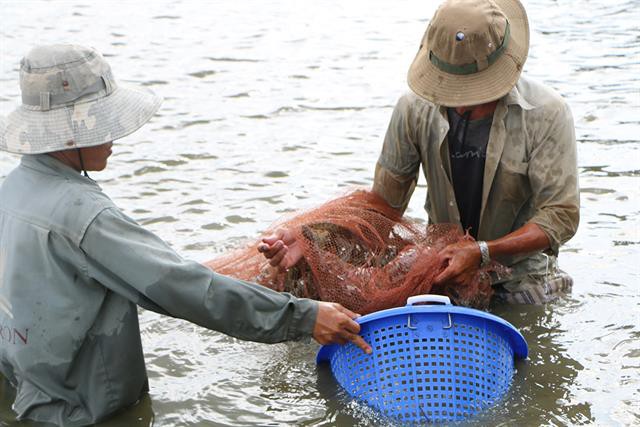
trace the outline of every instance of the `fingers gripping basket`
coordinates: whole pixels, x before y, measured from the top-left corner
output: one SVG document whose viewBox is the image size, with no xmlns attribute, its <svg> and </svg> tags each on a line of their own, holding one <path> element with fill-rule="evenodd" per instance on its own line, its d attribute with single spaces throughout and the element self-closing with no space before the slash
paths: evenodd
<svg viewBox="0 0 640 427">
<path fill-rule="evenodd" d="M 514 357 L 526 358 L 528 351 L 526 341 L 514 327 L 503 319 L 485 312 L 451 305 L 447 297 L 432 295 L 423 295 L 409 298 L 406 306 L 376 312 L 359 318 L 362 337 L 373 347 L 373 354 L 367 355 L 353 344 L 323 346 L 318 353 L 317 362 L 330 362 L 331 369 L 338 383 L 352 396 L 377 409 L 386 415 L 405 422 L 428 421 L 454 421 L 467 419 L 493 404 L 504 396 L 510 385 L 514 371 Z M 437 305 L 415 305 L 424 302 L 441 304 Z"/>
</svg>

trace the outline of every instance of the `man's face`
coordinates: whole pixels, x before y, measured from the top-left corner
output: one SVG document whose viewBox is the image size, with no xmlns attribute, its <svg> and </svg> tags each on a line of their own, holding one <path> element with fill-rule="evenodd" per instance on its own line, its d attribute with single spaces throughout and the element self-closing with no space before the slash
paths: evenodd
<svg viewBox="0 0 640 427">
<path fill-rule="evenodd" d="M 113 142 L 110 142 L 96 146 L 83 148 L 81 150 L 84 166 L 87 171 L 100 171 L 106 168 L 108 159 L 111 155 Z"/>
</svg>

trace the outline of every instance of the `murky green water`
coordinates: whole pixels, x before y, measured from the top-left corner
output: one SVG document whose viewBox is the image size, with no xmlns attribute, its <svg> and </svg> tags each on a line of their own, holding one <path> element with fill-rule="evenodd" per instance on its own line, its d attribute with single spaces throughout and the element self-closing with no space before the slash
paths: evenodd
<svg viewBox="0 0 640 427">
<path fill-rule="evenodd" d="M 116 143 L 109 169 L 93 176 L 123 209 L 173 245 L 181 254 L 203 261 L 256 236 L 284 212 L 315 205 L 355 186 L 370 186 L 378 151 L 395 101 L 407 88 L 404 77 L 436 2 L 400 1 L 297 2 L 289 1 L 202 2 L 158 1 L 150 2 L 0 1 L 0 112 L 5 115 L 19 100 L 17 65 L 22 55 L 36 43 L 69 42 L 92 45 L 107 55 L 117 77 L 149 86 L 166 98 L 158 115 L 144 129 Z M 491 311 L 506 318 L 521 330 L 530 344 L 530 360 L 519 364 L 514 386 L 506 400 L 475 423 L 479 425 L 640 425 L 640 263 L 639 248 L 640 58 L 639 1 L 609 0 L 533 0 L 526 2 L 532 26 L 532 48 L 524 71 L 558 89 L 570 101 L 576 122 L 582 199 L 582 220 L 577 236 L 565 246 L 559 263 L 577 280 L 571 297 L 544 307 L 494 307 Z M 326 369 L 315 368 L 315 343 L 268 345 L 241 342 L 181 321 L 141 311 L 141 326 L 151 389 L 149 398 L 107 423 L 111 426 L 150 425 L 368 425 L 385 423 L 344 396 Z M 11 389 L 1 385 L 0 424 L 12 425 Z M 422 219 L 425 185 L 417 189 L 407 214 Z M 17 157 L 0 153 L 0 181 L 17 162 Z"/>
</svg>

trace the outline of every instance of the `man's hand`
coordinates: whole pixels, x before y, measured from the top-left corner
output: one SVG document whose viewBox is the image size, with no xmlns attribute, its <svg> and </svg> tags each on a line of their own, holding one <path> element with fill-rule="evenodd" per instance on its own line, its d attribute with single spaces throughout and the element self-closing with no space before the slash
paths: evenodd
<svg viewBox="0 0 640 427">
<path fill-rule="evenodd" d="M 319 305 L 317 317 L 313 332 L 313 338 L 320 344 L 327 344 L 334 343 L 343 344 L 351 342 L 363 350 L 366 354 L 371 354 L 372 350 L 371 348 L 358 333 L 360 332 L 360 325 L 352 319 L 360 316 L 336 303 L 322 302 L 318 302 Z"/>
<path fill-rule="evenodd" d="M 273 235 L 262 238 L 262 242 L 258 247 L 258 251 L 262 253 L 268 259 L 271 266 L 277 267 L 283 271 L 295 265 L 303 256 L 302 250 L 299 243 L 296 240 L 293 233 L 290 229 L 278 229 Z"/>
<path fill-rule="evenodd" d="M 473 279 L 479 268 L 481 259 L 481 252 L 476 242 L 472 241 L 466 241 L 448 245 L 438 254 L 443 257 L 446 262 L 447 267 L 435 279 L 434 284 L 438 285 L 451 284 L 463 286 L 470 283 Z"/>
</svg>

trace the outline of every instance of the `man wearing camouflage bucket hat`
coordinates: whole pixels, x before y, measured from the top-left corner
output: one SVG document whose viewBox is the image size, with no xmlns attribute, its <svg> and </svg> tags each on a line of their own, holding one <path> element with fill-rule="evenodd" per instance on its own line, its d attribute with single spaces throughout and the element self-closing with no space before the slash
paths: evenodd
<svg viewBox="0 0 640 427">
<path fill-rule="evenodd" d="M 395 107 L 376 167 L 373 189 L 395 207 L 404 211 L 413 192 L 421 164 L 426 179 L 428 192 L 425 206 L 431 223 L 458 223 L 479 241 L 450 245 L 442 251 L 449 265 L 436 279 L 437 283 L 464 284 L 477 270 L 478 265 L 485 265 L 494 259 L 510 267 L 511 275 L 506 278 L 493 278 L 497 299 L 512 303 L 538 304 L 549 301 L 571 289 L 572 278 L 557 268 L 558 248 L 575 234 L 579 220 L 579 198 L 575 135 L 571 112 L 565 101 L 554 90 L 520 75 L 529 49 L 529 26 L 525 10 L 518 0 L 448 0 L 441 5 L 430 22 L 408 74 L 408 83 L 413 92 L 402 96 Z"/>
<path fill-rule="evenodd" d="M 113 141 L 134 132 L 150 119 L 160 105 L 160 98 L 148 91 L 117 84 L 105 59 L 93 49 L 69 45 L 37 46 L 22 60 L 20 74 L 22 105 L 0 123 L 0 149 L 23 155 L 20 165 L 8 175 L 0 187 L 0 373 L 17 388 L 13 409 L 19 418 L 68 425 L 83 425 L 99 421 L 136 401 L 148 389 L 136 305 L 243 339 L 264 342 L 278 342 L 312 336 L 321 343 L 352 341 L 366 351 L 371 350 L 358 334 L 360 326 L 352 319 L 357 315 L 336 304 L 300 299 L 259 286 L 218 275 L 202 265 L 179 257 L 166 243 L 123 214 L 86 172 L 105 169 Z"/>
<path fill-rule="evenodd" d="M 558 248 L 575 234 L 579 220 L 579 197 L 574 128 L 570 108 L 555 91 L 520 75 L 529 49 L 529 27 L 525 10 L 518 0 L 448 0 L 441 5 L 430 22 L 408 74 L 408 83 L 413 92 L 402 96 L 395 106 L 376 167 L 373 189 L 395 208 L 404 211 L 414 190 L 421 164 L 427 183 L 426 209 L 431 223 L 457 223 L 478 241 L 449 245 L 441 253 L 449 266 L 435 280 L 436 285 L 452 284 L 462 286 L 470 282 L 480 266 L 485 266 L 494 259 L 510 267 L 510 277 L 491 277 L 497 299 L 511 303 L 538 304 L 545 303 L 570 290 L 573 279 L 557 267 Z M 281 230 L 264 238 L 260 249 L 273 264 L 285 269 L 294 265 L 303 255 L 292 250 L 294 241 L 290 230 Z"/>
</svg>

